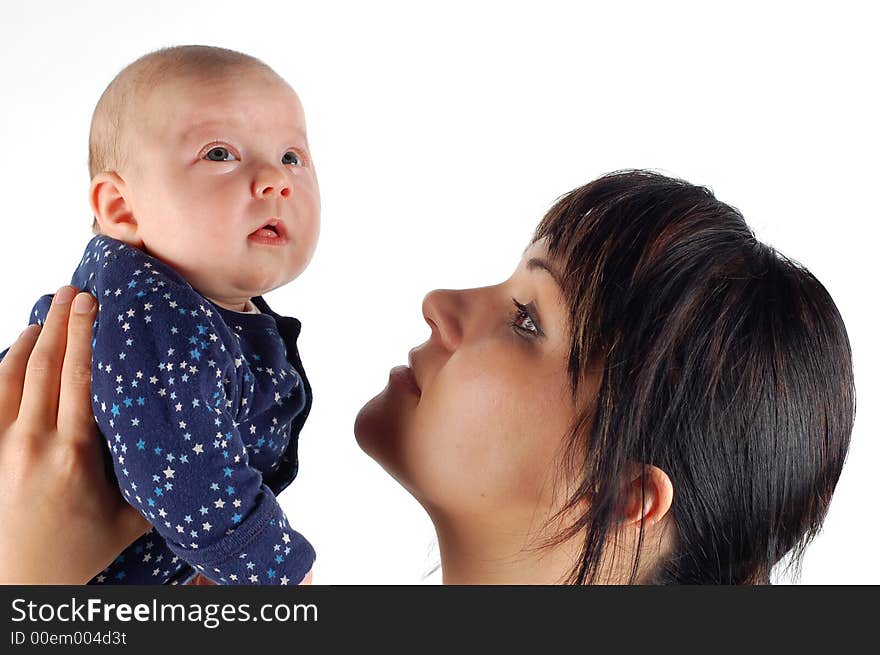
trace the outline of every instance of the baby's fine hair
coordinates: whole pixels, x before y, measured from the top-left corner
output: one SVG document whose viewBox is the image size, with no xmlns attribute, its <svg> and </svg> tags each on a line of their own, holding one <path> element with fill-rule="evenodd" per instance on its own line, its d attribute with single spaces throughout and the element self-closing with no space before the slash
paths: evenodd
<svg viewBox="0 0 880 655">
<path fill-rule="evenodd" d="M 144 55 L 121 70 L 107 86 L 95 107 L 90 127 L 88 164 L 90 179 L 101 172 L 121 170 L 125 165 L 128 152 L 127 138 L 140 120 L 138 110 L 153 91 L 164 82 L 184 78 L 212 79 L 247 70 L 260 71 L 279 80 L 284 81 L 271 67 L 255 57 L 229 49 L 199 45 L 185 45 L 162 48 Z M 98 230 L 96 220 L 92 231 Z"/>
</svg>

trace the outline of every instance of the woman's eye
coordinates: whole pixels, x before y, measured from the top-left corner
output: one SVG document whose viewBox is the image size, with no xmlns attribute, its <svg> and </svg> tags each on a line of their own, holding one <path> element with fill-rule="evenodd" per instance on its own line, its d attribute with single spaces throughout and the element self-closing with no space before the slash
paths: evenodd
<svg viewBox="0 0 880 655">
<path fill-rule="evenodd" d="M 238 159 L 226 148 L 217 146 L 210 149 L 203 158 L 211 161 L 234 161 Z"/>
<path fill-rule="evenodd" d="M 516 331 L 531 337 L 543 336 L 541 330 L 535 323 L 528 311 L 526 306 L 514 300 L 513 302 L 515 308 L 511 315 L 510 324 Z"/>
<path fill-rule="evenodd" d="M 296 152 L 292 151 L 288 151 L 283 155 L 282 159 L 282 163 L 287 165 L 291 164 L 297 166 L 301 165 L 301 158 Z"/>
</svg>

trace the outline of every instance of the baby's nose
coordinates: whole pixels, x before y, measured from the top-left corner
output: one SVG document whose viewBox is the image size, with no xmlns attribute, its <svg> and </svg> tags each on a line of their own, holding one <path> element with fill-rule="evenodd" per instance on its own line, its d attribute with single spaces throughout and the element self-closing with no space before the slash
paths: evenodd
<svg viewBox="0 0 880 655">
<path fill-rule="evenodd" d="M 260 198 L 273 197 L 277 195 L 285 198 L 291 195 L 291 187 L 286 177 L 279 172 L 271 169 L 264 169 L 255 176 L 252 191 L 254 196 Z"/>
</svg>

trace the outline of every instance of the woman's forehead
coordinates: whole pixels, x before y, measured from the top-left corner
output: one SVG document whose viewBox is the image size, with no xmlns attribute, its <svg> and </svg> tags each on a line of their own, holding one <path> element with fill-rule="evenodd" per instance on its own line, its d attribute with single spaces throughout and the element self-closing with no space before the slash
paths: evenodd
<svg viewBox="0 0 880 655">
<path fill-rule="evenodd" d="M 547 247 L 546 239 L 541 239 L 530 244 L 523 253 L 519 266 L 520 269 L 530 272 L 538 273 L 542 272 L 548 275 L 554 285 L 561 291 L 562 287 L 562 271 L 555 261 L 550 258 Z"/>
<path fill-rule="evenodd" d="M 548 251 L 546 236 L 530 243 L 523 252 L 522 257 L 523 261 L 527 261 L 531 258 L 536 258 L 547 259 L 549 254 Z"/>
</svg>

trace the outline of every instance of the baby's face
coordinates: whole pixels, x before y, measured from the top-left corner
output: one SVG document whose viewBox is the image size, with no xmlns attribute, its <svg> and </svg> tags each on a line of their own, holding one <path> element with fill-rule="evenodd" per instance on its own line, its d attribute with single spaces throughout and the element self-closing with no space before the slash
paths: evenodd
<svg viewBox="0 0 880 655">
<path fill-rule="evenodd" d="M 179 271 L 196 290 L 222 306 L 239 310 L 247 299 L 290 282 L 305 269 L 314 251 L 319 233 L 320 200 L 317 180 L 307 144 L 304 115 L 299 99 L 290 87 L 259 72 L 243 72 L 218 81 L 170 81 L 150 95 L 142 110 L 144 119 L 132 139 L 126 175 L 128 197 L 144 249 Z"/>
</svg>

